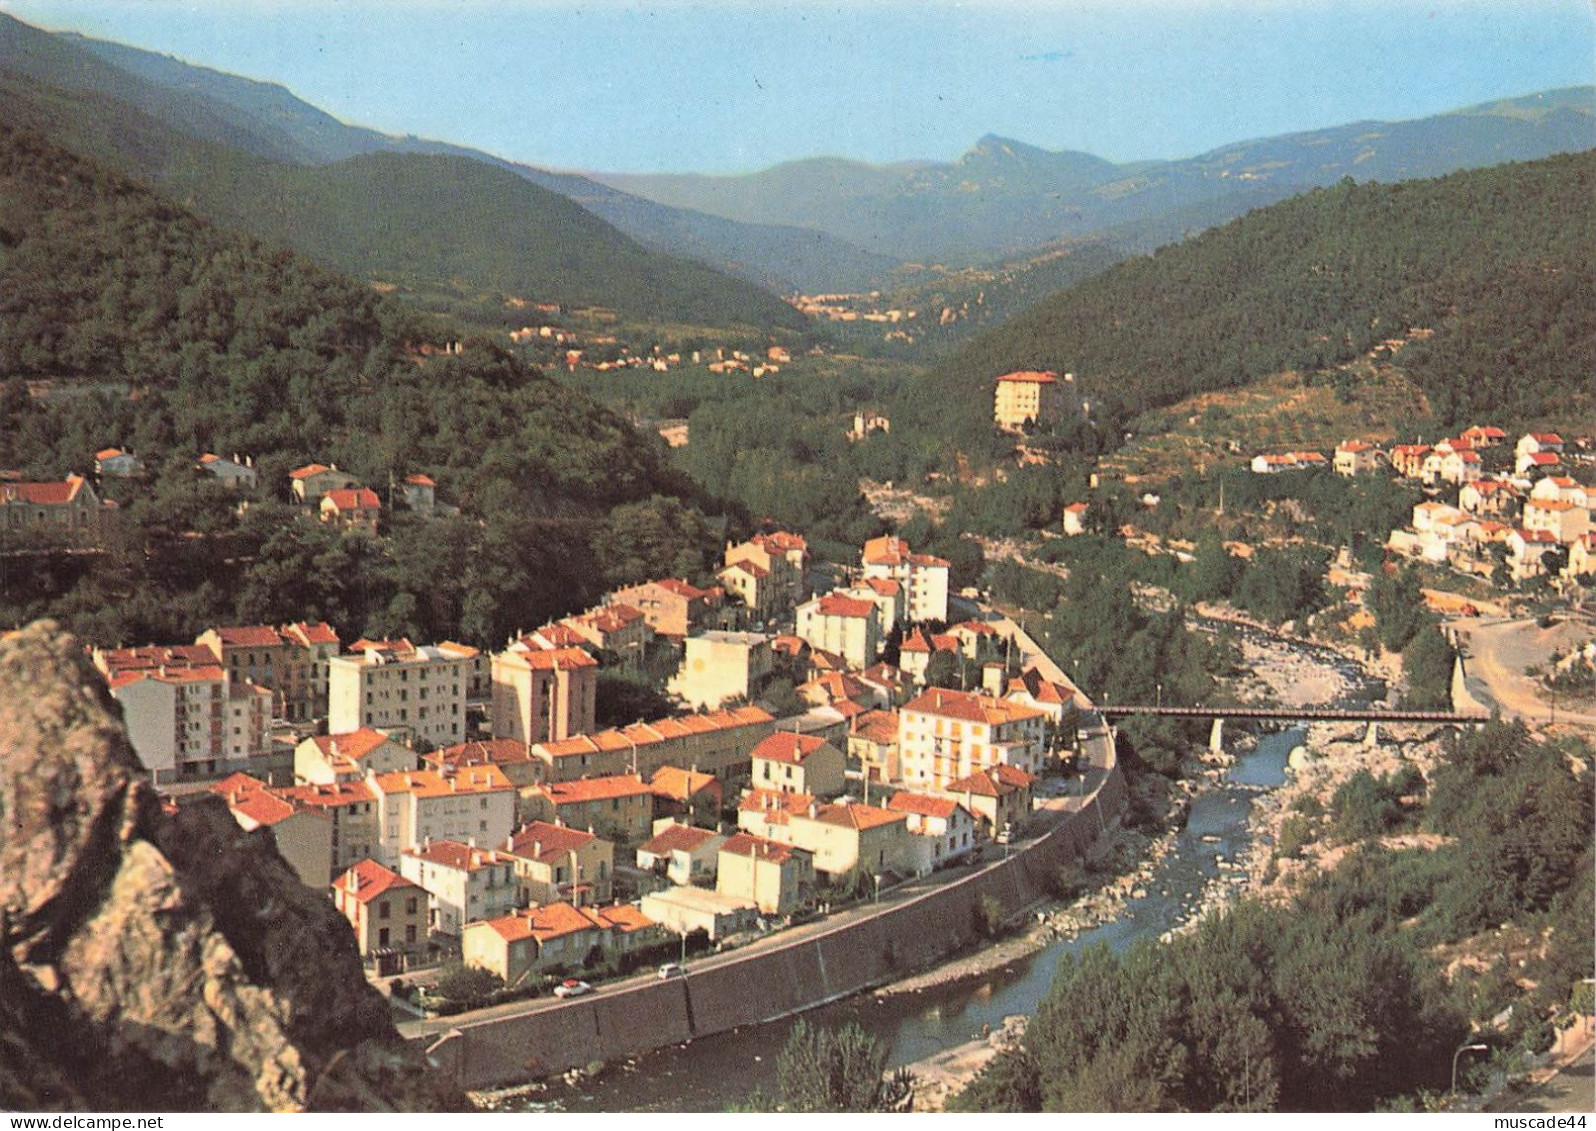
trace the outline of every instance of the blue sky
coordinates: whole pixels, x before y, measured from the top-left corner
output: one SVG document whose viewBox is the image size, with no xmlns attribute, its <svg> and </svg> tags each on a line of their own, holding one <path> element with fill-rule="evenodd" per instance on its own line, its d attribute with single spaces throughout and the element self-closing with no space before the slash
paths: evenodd
<svg viewBox="0 0 1596 1131">
<path fill-rule="evenodd" d="M 836 155 L 877 162 L 954 158 L 988 132 L 1052 149 L 1077 149 L 1118 161 L 1188 156 L 1233 141 L 1366 119 L 1409 118 L 1538 90 L 1596 82 L 1596 16 L 1588 0 L 838 0 L 831 3 L 558 0 L 0 0 L 0 9 L 34 24 L 125 42 L 252 78 L 274 81 L 348 122 L 458 142 L 545 167 L 613 171 L 741 171 L 805 156 Z"/>
</svg>

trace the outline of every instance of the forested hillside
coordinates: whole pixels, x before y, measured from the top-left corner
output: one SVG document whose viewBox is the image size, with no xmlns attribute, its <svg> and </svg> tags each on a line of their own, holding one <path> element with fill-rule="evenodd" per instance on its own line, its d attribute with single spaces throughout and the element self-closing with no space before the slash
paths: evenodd
<svg viewBox="0 0 1596 1131">
<path fill-rule="evenodd" d="M 0 377 L 0 465 L 40 477 L 92 470 L 94 451 L 113 444 L 133 451 L 153 469 L 152 482 L 118 487 L 122 506 L 108 553 L 77 572 L 10 566 L 0 622 L 55 612 L 95 640 L 181 639 L 206 622 L 327 616 L 344 632 L 410 632 L 423 639 L 459 634 L 483 644 L 594 597 L 622 556 L 646 570 L 654 551 L 674 557 L 703 534 L 696 513 L 663 496 L 688 494 L 685 480 L 670 471 L 657 440 L 641 440 L 623 420 L 487 344 L 468 342 L 457 356 L 422 357 L 420 346 L 450 341 L 456 332 L 301 258 L 233 235 L 41 138 L 0 122 Z M 396 513 L 392 540 L 345 539 L 314 522 L 297 522 L 280 503 L 288 470 L 311 461 L 334 462 L 379 490 L 408 473 L 429 473 L 465 515 L 429 522 Z M 250 453 L 261 476 L 261 498 L 242 514 L 192 464 L 205 451 Z M 626 503 L 661 510 L 678 530 L 670 545 L 638 547 L 610 511 Z M 30 397 L 26 378 L 58 378 L 57 398 Z"/>
<path fill-rule="evenodd" d="M 274 149 L 223 116 L 119 71 L 94 56 L 39 32 L 43 47 L 19 33 L 0 39 L 0 113 L 10 124 L 32 128 L 125 174 L 159 186 L 205 216 L 356 274 L 435 296 L 498 299 L 502 296 L 610 308 L 632 318 L 692 325 L 800 329 L 806 320 L 773 294 L 702 264 L 650 250 L 564 197 L 503 168 L 461 156 L 391 153 L 360 156 L 330 165 L 297 165 L 256 155 L 243 144 L 299 156 L 286 142 Z M 52 65 L 64 71 L 54 82 L 38 77 Z M 0 33 L 23 27 L 0 17 Z M 44 64 L 25 66 L 43 51 Z"/>
<path fill-rule="evenodd" d="M 1184 243 L 1117 266 L 1041 303 L 1025 315 L 967 345 L 935 373 L 909 408 L 928 422 L 971 436 L 988 425 L 993 377 L 1019 367 L 1073 371 L 1109 437 L 1139 412 L 1198 392 L 1239 386 L 1282 370 L 1329 371 L 1388 339 L 1414 338 L 1393 359 L 1423 389 L 1439 428 L 1485 418 L 1504 424 L 1542 419 L 1589 420 L 1594 406 L 1590 374 L 1596 371 L 1596 235 L 1590 203 L 1596 196 L 1596 151 L 1394 185 L 1341 184 L 1274 205 Z"/>
</svg>

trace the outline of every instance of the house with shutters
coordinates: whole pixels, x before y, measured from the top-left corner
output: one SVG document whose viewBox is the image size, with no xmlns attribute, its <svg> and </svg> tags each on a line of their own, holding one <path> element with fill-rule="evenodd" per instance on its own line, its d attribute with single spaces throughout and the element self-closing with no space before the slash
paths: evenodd
<svg viewBox="0 0 1596 1131">
<path fill-rule="evenodd" d="M 590 831 L 536 819 L 523 825 L 504 843 L 501 853 L 512 861 L 518 886 L 520 906 L 565 902 L 580 906 L 608 903 L 613 898 L 614 844 Z"/>
<path fill-rule="evenodd" d="M 335 906 L 351 925 L 362 957 L 375 973 L 385 976 L 399 973 L 424 960 L 429 953 L 428 902 L 426 893 L 416 884 L 375 861 L 367 859 L 355 864 L 333 881 L 331 891 Z"/>
</svg>

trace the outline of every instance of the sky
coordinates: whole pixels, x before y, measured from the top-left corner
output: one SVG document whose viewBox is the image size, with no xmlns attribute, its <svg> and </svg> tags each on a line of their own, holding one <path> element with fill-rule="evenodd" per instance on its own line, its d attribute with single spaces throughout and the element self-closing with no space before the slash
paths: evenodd
<svg viewBox="0 0 1596 1131">
<path fill-rule="evenodd" d="M 1559 87 L 1596 83 L 1596 9 L 1589 0 L 744 0 L 204 0 L 0 0 L 0 10 L 39 26 L 119 41 L 244 76 L 275 82 L 346 122 L 454 142 L 547 168 L 618 172 L 739 172 L 822 154 L 869 161 L 952 160 L 987 133 L 1121 161 L 1189 157 L 1227 143 L 1367 119 L 1399 120 Z"/>
</svg>

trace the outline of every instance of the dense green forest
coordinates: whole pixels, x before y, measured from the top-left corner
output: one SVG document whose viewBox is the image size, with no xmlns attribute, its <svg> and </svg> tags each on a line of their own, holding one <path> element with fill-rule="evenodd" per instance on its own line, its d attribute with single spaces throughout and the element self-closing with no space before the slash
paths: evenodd
<svg viewBox="0 0 1596 1131">
<path fill-rule="evenodd" d="M 1063 963 L 1018 1052 L 999 1054 L 952 1106 L 980 1111 L 1342 1111 L 1409 1108 L 1448 1087 L 1452 1054 L 1463 1041 L 1486 1042 L 1503 1066 L 1551 1044 L 1550 1019 L 1566 1015 L 1575 987 L 1591 973 L 1592 811 L 1589 787 L 1569 767 L 1573 757 L 1588 771 L 1591 750 L 1545 745 L 1517 726 L 1495 724 L 1451 741 L 1447 758 L 1428 780 L 1411 767 L 1383 780 L 1361 773 L 1342 786 L 1327 809 L 1306 798 L 1281 832 L 1277 856 L 1296 856 L 1309 839 L 1354 846 L 1334 870 L 1304 882 L 1290 906 L 1247 901 L 1163 946 L 1147 941 L 1116 957 L 1100 947 Z M 1437 847 L 1382 847 L 1378 838 L 1418 830 L 1438 837 Z M 1484 973 L 1448 960 L 1472 943 L 1496 959 Z M 1505 1026 L 1489 1024 L 1509 1005 L 1515 1006 Z"/>
<path fill-rule="evenodd" d="M 1179 245 L 1124 263 L 1069 289 L 958 351 L 903 408 L 923 425 L 978 441 L 988 430 L 992 377 L 1019 367 L 1074 371 L 1104 435 L 1115 436 L 1140 412 L 1199 392 L 1235 387 L 1283 370 L 1328 371 L 1412 330 L 1434 331 L 1400 350 L 1394 361 L 1421 386 L 1438 424 L 1589 420 L 1596 408 L 1589 377 L 1596 369 L 1596 238 L 1589 203 L 1596 193 L 1596 151 L 1392 185 L 1340 183 L 1255 212 Z"/>
<path fill-rule="evenodd" d="M 612 580 L 682 565 L 683 546 L 709 550 L 690 481 L 670 468 L 658 439 L 639 437 L 624 420 L 487 343 L 468 340 L 457 355 L 422 357 L 419 346 L 453 341 L 457 332 L 292 254 L 233 235 L 34 134 L 0 123 L 0 375 L 0 465 L 39 477 L 91 470 L 94 451 L 113 444 L 136 452 L 153 475 L 110 489 L 122 504 L 102 554 L 86 559 L 46 555 L 8 564 L 0 621 L 54 612 L 99 642 L 181 638 L 216 620 L 327 617 L 344 633 L 399 632 L 488 643 L 592 599 Z M 287 471 L 310 461 L 333 462 L 380 491 L 405 474 L 426 472 L 465 513 L 440 520 L 394 512 L 386 539 L 343 538 L 317 523 L 293 521 L 285 505 Z M 204 451 L 251 454 L 261 480 L 260 496 L 245 511 L 193 467 Z M 26 379 L 56 378 L 60 397 L 31 397 Z"/>
</svg>

